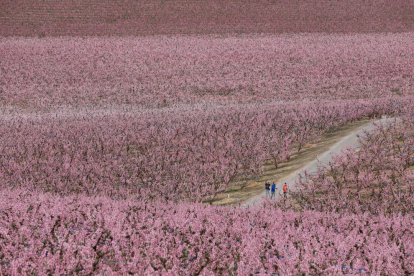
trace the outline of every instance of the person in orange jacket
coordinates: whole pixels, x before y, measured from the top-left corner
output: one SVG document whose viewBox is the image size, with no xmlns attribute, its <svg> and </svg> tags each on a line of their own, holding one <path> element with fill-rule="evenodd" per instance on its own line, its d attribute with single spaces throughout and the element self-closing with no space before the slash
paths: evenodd
<svg viewBox="0 0 414 276">
<path fill-rule="evenodd" d="M 282 189 L 283 191 L 283 195 L 285 199 L 287 199 L 288 187 L 287 183 L 285 182 Z"/>
</svg>

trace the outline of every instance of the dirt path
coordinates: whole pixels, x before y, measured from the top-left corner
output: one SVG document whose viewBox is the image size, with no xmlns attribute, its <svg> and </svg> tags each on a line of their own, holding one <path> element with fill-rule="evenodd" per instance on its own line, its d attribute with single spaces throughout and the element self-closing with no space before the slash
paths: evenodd
<svg viewBox="0 0 414 276">
<path fill-rule="evenodd" d="M 326 134 L 314 143 L 306 145 L 303 150 L 296 154 L 287 162 L 281 164 L 277 170 L 271 162 L 266 163 L 263 168 L 263 174 L 257 179 L 252 179 L 234 183 L 230 189 L 226 192 L 217 196 L 211 204 L 218 205 L 231 205 L 240 204 L 243 206 L 252 206 L 260 202 L 265 197 L 264 186 L 264 181 L 275 181 L 278 185 L 277 198 L 282 197 L 279 193 L 281 189 L 282 183 L 287 182 L 290 190 L 294 190 L 297 179 L 306 171 L 311 174 L 316 172 L 320 166 L 328 164 L 335 155 L 348 148 L 354 148 L 358 146 L 358 137 L 365 132 L 374 130 L 376 124 L 383 123 L 388 123 L 395 119 L 387 118 L 373 120 L 363 120 L 351 123 Z"/>
</svg>

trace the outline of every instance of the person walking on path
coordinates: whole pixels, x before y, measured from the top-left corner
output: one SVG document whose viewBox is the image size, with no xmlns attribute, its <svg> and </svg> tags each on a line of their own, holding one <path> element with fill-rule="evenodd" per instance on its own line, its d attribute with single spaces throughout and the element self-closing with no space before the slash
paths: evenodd
<svg viewBox="0 0 414 276">
<path fill-rule="evenodd" d="M 277 188 L 275 182 L 273 182 L 271 186 L 271 199 L 275 198 L 276 190 Z"/>
<path fill-rule="evenodd" d="M 269 197 L 270 199 L 270 184 L 267 180 L 265 183 L 266 197 Z"/>
<path fill-rule="evenodd" d="M 288 187 L 287 183 L 285 182 L 283 186 L 283 193 L 284 199 L 287 199 Z"/>
</svg>

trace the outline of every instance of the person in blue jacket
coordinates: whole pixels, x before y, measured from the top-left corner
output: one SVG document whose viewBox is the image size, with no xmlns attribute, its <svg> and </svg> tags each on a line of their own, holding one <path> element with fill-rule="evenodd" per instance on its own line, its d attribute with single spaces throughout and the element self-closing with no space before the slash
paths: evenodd
<svg viewBox="0 0 414 276">
<path fill-rule="evenodd" d="M 274 181 L 271 186 L 271 199 L 274 198 L 275 198 L 276 191 L 277 187 Z"/>
</svg>

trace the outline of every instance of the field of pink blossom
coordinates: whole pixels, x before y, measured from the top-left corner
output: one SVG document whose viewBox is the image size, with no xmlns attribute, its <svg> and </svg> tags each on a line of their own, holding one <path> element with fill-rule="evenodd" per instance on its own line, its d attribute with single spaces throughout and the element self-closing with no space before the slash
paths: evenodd
<svg viewBox="0 0 414 276">
<path fill-rule="evenodd" d="M 126 274 L 145 275 L 414 275 L 414 270 L 414 47 L 414 1 L 361 0 L 195 1 L 160 0 L 148 1 L 39 1 L 2 1 L 0 8 L 0 275 L 122 275 Z M 380 127 L 373 133 L 362 137 L 360 149 L 341 154 L 326 168 L 301 180 L 300 190 L 292 191 L 287 201 L 273 202 L 250 208 L 216 207 L 201 203 L 228 189 L 233 180 L 259 177 L 263 163 L 271 159 L 276 166 L 328 131 L 358 120 L 383 116 L 396 117 L 395 124 Z"/>
<path fill-rule="evenodd" d="M 277 33 L 334 32 L 349 33 L 362 32 L 366 33 L 377 32 L 406 32 L 414 30 L 414 2 L 410 0 L 259 0 L 252 1 L 242 0 L 210 0 L 206 1 L 188 0 L 125 0 L 121 1 L 101 0 L 71 0 L 49 1 L 15 0 L 2 0 L 0 14 L 0 36 L 55 36 L 122 35 L 186 34 L 237 33 Z"/>
<path fill-rule="evenodd" d="M 344 198 L 355 205 L 340 205 L 342 201 L 326 200 L 305 204 L 300 212 L 289 210 L 289 205 L 276 206 L 268 205 L 248 209 L 233 207 L 215 207 L 191 203 L 225 188 L 228 181 L 238 173 L 255 174 L 265 159 L 273 154 L 283 159 L 296 147 L 330 128 L 362 117 L 386 114 L 397 116 L 412 108 L 413 98 L 401 98 L 315 102 L 228 106 L 185 110 L 152 110 L 121 114 L 104 113 L 93 116 L 80 113 L 3 113 L 1 139 L 0 256 L 0 272 L 6 274 L 97 274 L 236 274 L 240 275 L 259 274 L 281 275 L 304 274 L 333 275 L 358 274 L 410 275 L 413 271 L 414 243 L 412 208 L 412 182 L 407 182 L 396 199 L 391 192 L 384 192 L 382 201 L 359 202 L 360 209 L 353 198 Z M 354 159 L 352 164 L 344 169 L 364 168 L 363 175 L 378 168 L 379 162 L 363 164 Z M 382 148 L 377 147 L 377 136 L 369 136 L 362 151 L 372 148 L 374 156 L 381 156 Z M 412 133 L 407 133 L 407 139 L 395 138 L 402 143 L 402 153 L 412 153 Z M 404 154 L 389 157 L 396 165 L 407 159 Z M 375 183 L 371 178 L 365 178 L 364 188 Z M 310 198 L 312 190 L 307 190 L 299 199 Z M 369 212 L 375 207 L 380 207 L 376 212 L 363 213 L 365 207 Z M 336 194 L 328 188 L 327 195 Z M 394 152 L 384 147 L 385 153 Z"/>
<path fill-rule="evenodd" d="M 369 34 L 347 35 L 304 34 L 273 36 L 254 35 L 234 37 L 200 36 L 195 37 L 171 36 L 108 38 L 0 38 L 0 50 L 2 54 L 0 61 L 0 104 L 28 108 L 45 108 L 58 105 L 72 106 L 99 105 L 131 105 L 147 107 L 172 107 L 185 104 L 255 103 L 281 100 L 373 98 L 410 95 L 414 95 L 414 33 L 397 34 Z"/>
<path fill-rule="evenodd" d="M 411 216 L 394 215 L 385 217 L 366 214 L 348 215 L 307 211 L 301 213 L 276 209 L 272 207 L 251 209 L 214 207 L 195 204 L 144 203 L 136 200 L 113 200 L 106 198 L 92 198 L 83 196 L 61 197 L 15 190 L 2 192 L 0 203 L 0 274 L 83 274 L 190 275 L 345 275 L 411 275 L 414 269 L 414 221 Z"/>
</svg>

